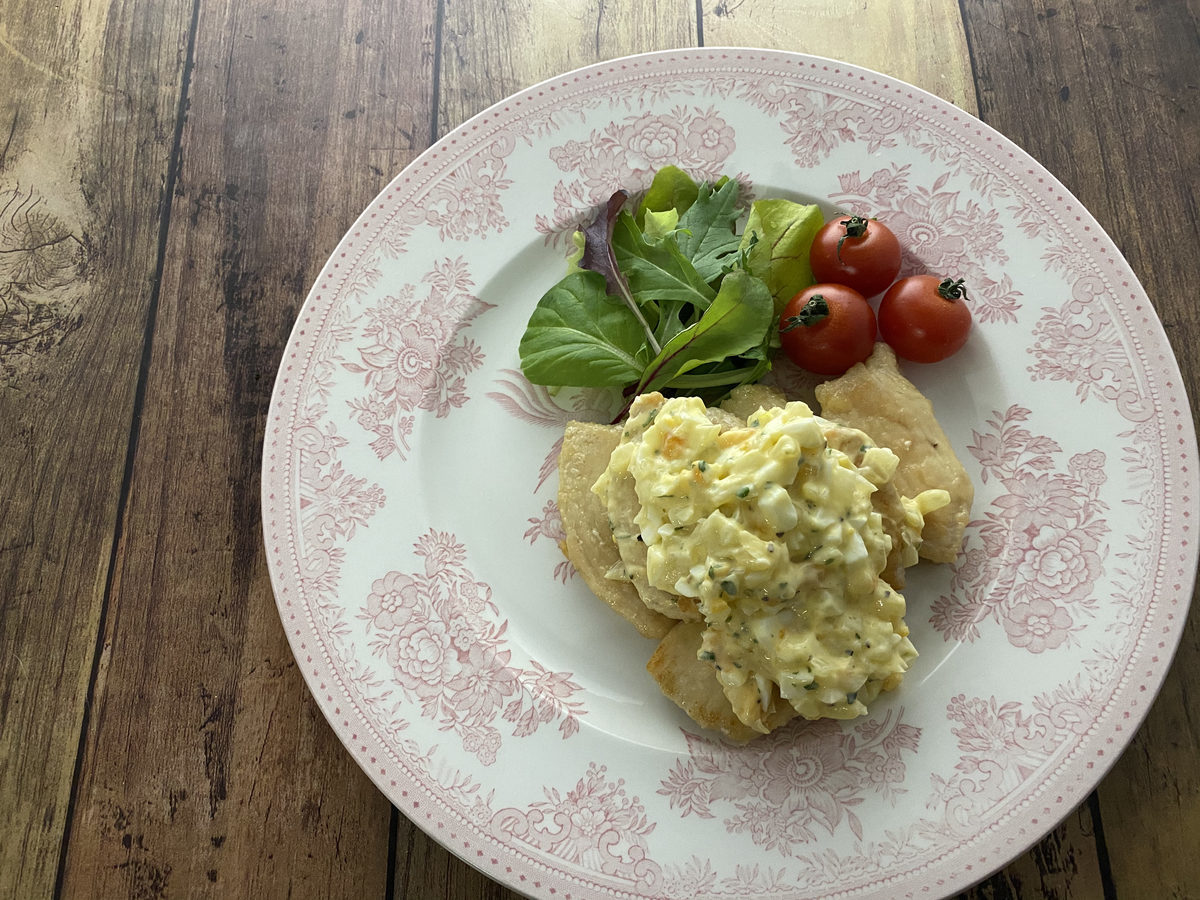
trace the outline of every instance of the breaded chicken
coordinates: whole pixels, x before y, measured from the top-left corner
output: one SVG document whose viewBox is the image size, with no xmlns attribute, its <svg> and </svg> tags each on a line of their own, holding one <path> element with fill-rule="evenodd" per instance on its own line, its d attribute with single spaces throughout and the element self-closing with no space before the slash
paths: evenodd
<svg viewBox="0 0 1200 900">
<path fill-rule="evenodd" d="M 644 602 L 630 579 L 612 577 L 614 571 L 623 573 L 624 567 L 605 505 L 590 489 L 608 465 L 613 450 L 620 440 L 621 427 L 571 421 L 566 427 L 559 459 L 559 482 L 558 503 L 566 537 L 563 550 L 592 592 L 648 638 L 662 638 L 674 625 L 676 621 L 652 610 Z"/>
<path fill-rule="evenodd" d="M 930 401 L 900 373 L 893 350 L 881 341 L 867 360 L 852 367 L 845 375 L 816 387 L 821 416 L 865 431 L 878 445 L 892 450 L 901 460 L 893 483 L 902 496 L 914 498 L 927 489 L 941 488 L 949 493 L 951 503 L 926 515 L 919 555 L 933 562 L 954 562 L 961 548 L 974 496 L 973 485 L 946 435 L 936 419 Z"/>
</svg>

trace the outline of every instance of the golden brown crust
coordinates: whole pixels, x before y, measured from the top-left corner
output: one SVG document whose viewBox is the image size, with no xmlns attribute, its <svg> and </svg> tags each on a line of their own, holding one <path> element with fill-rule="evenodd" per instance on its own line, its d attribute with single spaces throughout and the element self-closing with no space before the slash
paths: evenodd
<svg viewBox="0 0 1200 900">
<path fill-rule="evenodd" d="M 637 494 L 635 480 L 629 472 L 623 472 L 612 477 L 608 490 L 608 514 L 614 540 L 626 574 L 644 604 L 655 612 L 675 620 L 698 620 L 702 617 L 694 602 L 690 599 L 660 589 L 650 584 L 646 571 L 648 548 L 641 538 L 635 519 L 641 507 Z"/>
<path fill-rule="evenodd" d="M 974 496 L 973 486 L 945 433 L 935 418 L 930 401 L 900 373 L 894 352 L 885 343 L 878 343 L 871 357 L 864 363 L 857 364 L 841 377 L 818 386 L 816 392 L 823 417 L 860 429 L 870 435 L 877 445 L 891 449 L 901 461 L 893 482 L 902 496 L 914 498 L 924 490 L 939 488 L 950 493 L 950 504 L 926 515 L 919 553 L 921 557 L 936 562 L 952 562 L 958 557 Z"/>
<path fill-rule="evenodd" d="M 742 723 L 737 717 L 717 678 L 713 666 L 697 658 L 705 625 L 701 622 L 683 622 L 675 625 L 662 639 L 647 665 L 647 670 L 658 683 L 663 693 L 680 707 L 694 721 L 704 728 L 720 731 L 732 740 L 745 742 L 759 735 L 757 731 Z"/>
<path fill-rule="evenodd" d="M 631 582 L 608 577 L 608 573 L 621 562 L 604 504 L 590 489 L 607 466 L 612 452 L 620 438 L 620 427 L 570 421 L 566 427 L 559 459 L 559 482 L 558 503 L 566 537 L 564 551 L 591 591 L 636 628 L 644 636 L 657 639 L 665 635 L 674 624 L 674 620 L 648 609 Z"/>
<path fill-rule="evenodd" d="M 729 395 L 721 404 L 721 409 L 742 420 L 742 424 L 752 415 L 760 409 L 769 409 L 785 406 L 788 398 L 779 389 L 761 384 L 745 384 L 734 388 Z"/>
</svg>

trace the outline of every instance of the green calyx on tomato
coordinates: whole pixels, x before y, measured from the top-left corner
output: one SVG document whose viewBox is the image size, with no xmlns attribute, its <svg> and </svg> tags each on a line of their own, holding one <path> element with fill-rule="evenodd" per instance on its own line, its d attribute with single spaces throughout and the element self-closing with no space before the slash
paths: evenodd
<svg viewBox="0 0 1200 900">
<path fill-rule="evenodd" d="M 781 315 L 779 341 L 785 353 L 800 368 L 822 375 L 840 375 L 856 363 L 864 361 L 873 350 L 877 333 L 876 319 L 871 306 L 860 293 L 844 285 L 833 283 L 818 283 L 795 295 L 788 303 Z"/>
<path fill-rule="evenodd" d="M 786 333 L 797 327 L 803 326 L 810 327 L 823 319 L 828 317 L 830 313 L 828 303 L 822 295 L 816 294 L 811 297 L 797 314 L 788 317 L 782 321 L 781 333 Z"/>
<path fill-rule="evenodd" d="M 847 238 L 861 238 L 867 233 L 869 220 L 863 216 L 852 215 L 849 219 L 843 220 L 839 223 L 845 229 L 845 233 L 838 241 L 836 251 L 837 256 L 840 261 L 841 255 L 842 246 Z"/>
<path fill-rule="evenodd" d="M 969 299 L 965 286 L 964 279 L 957 279 L 945 278 L 938 284 L 937 291 L 938 295 L 947 300 L 953 301 L 965 299 Z"/>
<path fill-rule="evenodd" d="M 810 246 L 809 257 L 813 278 L 819 283 L 832 283 L 845 285 L 858 291 L 865 297 L 872 297 L 882 292 L 896 279 L 902 265 L 902 250 L 898 239 L 885 223 L 877 219 L 858 215 L 831 219 L 822 226 Z"/>
</svg>

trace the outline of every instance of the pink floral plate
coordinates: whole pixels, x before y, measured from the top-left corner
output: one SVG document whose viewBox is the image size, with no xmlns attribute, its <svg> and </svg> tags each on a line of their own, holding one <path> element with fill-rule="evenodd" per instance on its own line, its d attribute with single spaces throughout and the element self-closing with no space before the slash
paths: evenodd
<svg viewBox="0 0 1200 900">
<path fill-rule="evenodd" d="M 264 453 L 264 534 L 281 619 L 313 694 L 343 743 L 388 798 L 435 839 L 491 877 L 536 898 L 703 898 L 928 897 L 957 892 L 1021 853 L 1083 800 L 1130 739 L 1155 696 L 1181 633 L 1196 568 L 1197 448 L 1183 383 L 1158 319 L 1137 279 L 1098 223 L 1046 170 L 1001 135 L 948 103 L 889 77 L 830 60 L 779 52 L 715 48 L 655 53 L 583 68 L 516 94 L 454 130 L 409 166 L 372 202 L 332 254 L 299 315 L 277 378 Z M 520 375 L 516 345 L 538 296 L 563 273 L 564 236 L 618 186 L 638 190 L 668 162 L 703 176 L 738 175 L 757 196 L 786 196 L 881 216 L 903 237 L 907 270 L 927 269 L 968 279 L 977 326 L 968 347 L 950 361 L 907 371 L 928 396 L 978 488 L 972 521 L 957 565 L 913 569 L 906 595 L 918 658 L 904 685 L 858 721 L 801 723 L 740 748 L 700 732 L 661 694 L 643 668 L 654 647 L 592 597 L 560 553 L 555 463 L 564 421 L 605 415 L 606 398 L 534 388 Z"/>
</svg>

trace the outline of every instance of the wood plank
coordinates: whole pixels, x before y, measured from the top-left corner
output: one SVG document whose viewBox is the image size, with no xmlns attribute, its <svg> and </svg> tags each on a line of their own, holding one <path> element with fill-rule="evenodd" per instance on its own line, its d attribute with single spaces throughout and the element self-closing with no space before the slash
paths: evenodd
<svg viewBox="0 0 1200 900">
<path fill-rule="evenodd" d="M 276 367 L 304 294 L 337 241 L 388 178 L 429 142 L 434 2 L 311 4 L 286 0 L 214 0 L 200 5 L 189 104 L 138 445 L 108 616 L 62 892 L 65 897 L 165 896 L 186 893 L 263 898 L 383 896 L 387 885 L 390 807 L 333 735 L 301 679 L 276 612 L 262 550 L 259 504 L 259 468 L 264 425 Z"/>
<path fill-rule="evenodd" d="M 1079 197 L 1120 246 L 1145 287 L 1163 321 L 1190 386 L 1193 415 L 1200 409 L 1196 357 L 1200 336 L 1200 312 L 1195 301 L 1200 265 L 1195 248 L 1200 239 L 1196 185 L 1200 183 L 1200 120 L 1195 68 L 1178 63 L 1195 56 L 1196 4 L 1119 4 L 1084 1 L 1002 8 L 978 0 L 965 4 L 970 42 L 979 68 L 982 115 L 1037 157 Z M 1200 723 L 1192 712 L 1200 695 L 1200 634 L 1194 613 L 1162 691 L 1131 746 L 1097 790 L 1108 864 L 1122 895 L 1128 890 L 1145 897 L 1191 897 L 1200 878 L 1200 858 L 1194 850 L 1200 828 Z"/>
<path fill-rule="evenodd" d="M 0 423 L 0 727 L 0 897 L 45 897 L 53 894 L 110 561 L 164 205 L 190 18 L 190 5 L 64 2 L 49 16 L 42 3 L 0 0 Z"/>
<path fill-rule="evenodd" d="M 697 45 L 695 7 L 690 3 L 649 3 L 638 0 L 588 0 L 578 3 L 551 3 L 540 0 L 510 0 L 504 4 L 482 0 L 446 0 L 441 49 L 441 72 L 438 115 L 439 135 L 446 132 L 476 113 L 518 91 L 543 80 L 589 64 L 631 54 L 672 47 Z"/>
<path fill-rule="evenodd" d="M 760 3 L 735 0 L 703 0 L 702 32 L 705 46 L 744 46 L 795 51 L 841 60 L 891 75 L 937 95 L 974 115 L 977 111 L 975 89 L 957 0 L 893 0 L 887 3 L 849 3 L 844 0 L 770 0 Z"/>
</svg>

